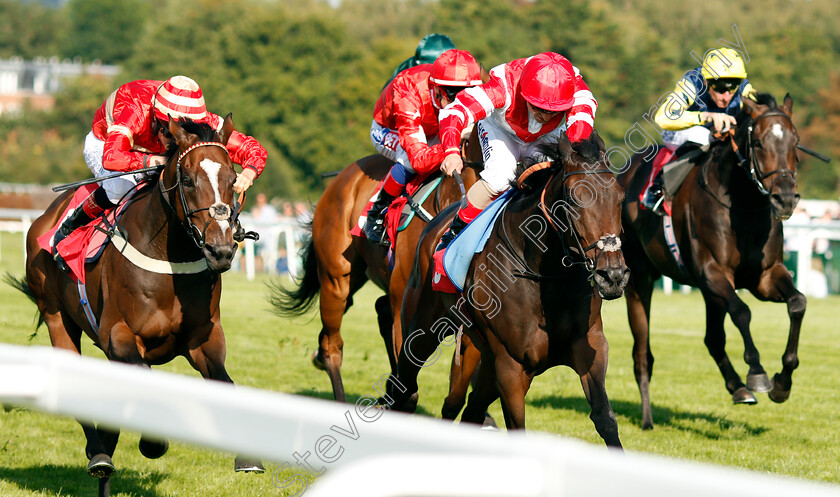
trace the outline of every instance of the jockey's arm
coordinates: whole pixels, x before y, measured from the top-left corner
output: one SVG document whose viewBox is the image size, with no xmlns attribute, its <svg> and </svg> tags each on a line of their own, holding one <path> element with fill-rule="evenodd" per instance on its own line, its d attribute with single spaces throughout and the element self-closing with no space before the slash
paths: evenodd
<svg viewBox="0 0 840 497">
<path fill-rule="evenodd" d="M 695 85 L 688 78 L 683 78 L 676 86 L 675 90 L 662 96 L 659 101 L 659 106 L 654 115 L 654 120 L 658 126 L 664 130 L 677 131 L 705 123 L 699 111 L 690 111 L 686 110 L 694 103 L 697 94 Z"/>
<path fill-rule="evenodd" d="M 576 77 L 576 88 L 573 105 L 569 110 L 567 117 L 567 129 L 566 133 L 569 140 L 573 143 L 589 138 L 594 128 L 594 119 L 597 108 L 597 102 L 586 83 L 575 67 Z"/>
</svg>

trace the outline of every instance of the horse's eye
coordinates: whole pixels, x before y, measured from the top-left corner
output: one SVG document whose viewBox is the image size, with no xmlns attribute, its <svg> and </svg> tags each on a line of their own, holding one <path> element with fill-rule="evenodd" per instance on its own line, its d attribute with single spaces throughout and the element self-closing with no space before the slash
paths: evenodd
<svg viewBox="0 0 840 497">
<path fill-rule="evenodd" d="M 192 188 L 194 185 L 193 179 L 187 176 L 184 176 L 182 180 L 183 185 L 186 187 Z"/>
</svg>

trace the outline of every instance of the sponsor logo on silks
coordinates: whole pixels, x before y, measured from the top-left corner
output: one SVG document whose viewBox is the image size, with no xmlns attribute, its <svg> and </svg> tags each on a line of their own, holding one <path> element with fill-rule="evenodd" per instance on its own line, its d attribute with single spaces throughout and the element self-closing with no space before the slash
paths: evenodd
<svg viewBox="0 0 840 497">
<path fill-rule="evenodd" d="M 436 272 L 435 271 L 433 278 L 433 282 L 435 283 L 439 283 L 441 279 L 441 277 L 440 273 Z"/>
<path fill-rule="evenodd" d="M 390 132 L 383 138 L 382 142 L 383 146 L 389 150 L 396 151 L 399 144 L 398 134 L 395 132 Z"/>
<path fill-rule="evenodd" d="M 370 131 L 371 135 L 374 141 L 378 143 L 383 143 L 385 136 L 391 131 L 386 128 L 378 127 Z"/>
<path fill-rule="evenodd" d="M 485 163 L 489 161 L 490 154 L 491 150 L 489 143 L 488 133 L 479 122 L 478 127 L 479 137 L 483 153 L 483 159 Z"/>
</svg>

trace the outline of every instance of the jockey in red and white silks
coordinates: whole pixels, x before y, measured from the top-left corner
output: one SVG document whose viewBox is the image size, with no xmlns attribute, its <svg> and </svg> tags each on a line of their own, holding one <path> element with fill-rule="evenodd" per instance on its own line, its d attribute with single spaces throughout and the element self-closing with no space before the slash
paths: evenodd
<svg viewBox="0 0 840 497">
<path fill-rule="evenodd" d="M 365 233 L 368 239 L 381 244 L 384 233 L 383 213 L 394 199 L 401 195 L 408 181 L 415 175 L 424 176 L 438 169 L 445 153 L 438 139 L 438 114 L 441 108 L 454 100 L 456 94 L 465 88 L 481 84 L 481 69 L 476 61 L 468 51 L 452 49 L 441 54 L 433 64 L 423 64 L 401 71 L 394 80 L 386 86 L 376 104 L 370 135 L 376 151 L 397 163 L 391 168 L 377 199 L 369 212 L 365 227 Z"/>
<path fill-rule="evenodd" d="M 572 143 L 588 138 L 594 128 L 594 119 L 597 103 L 580 73 L 564 56 L 551 52 L 546 52 L 524 59 L 519 59 L 497 66 L 490 71 L 490 81 L 483 85 L 465 90 L 440 113 L 440 137 L 446 156 L 440 168 L 449 175 L 463 167 L 458 147 L 462 130 L 476 122 L 483 154 L 484 166 L 481 178 L 469 191 L 467 197 L 469 205 L 460 211 L 452 228 L 457 232 L 487 206 L 494 198 L 507 189 L 514 178 L 517 162 L 537 154 L 537 145 L 554 141 L 564 132 Z"/>
<path fill-rule="evenodd" d="M 221 117 L 207 111 L 200 87 L 191 79 L 184 76 L 176 76 L 164 81 L 142 80 L 126 83 L 113 92 L 95 114 L 91 132 L 86 136 L 84 154 L 87 165 L 96 178 L 115 172 L 136 170 L 162 163 L 166 147 L 159 136 L 162 123 L 168 122 L 169 118 L 187 117 L 198 123 L 205 123 L 220 131 L 223 121 Z M 251 182 L 263 171 L 266 160 L 266 151 L 257 140 L 234 130 L 226 146 L 231 156 L 232 161 L 243 166 L 243 173 L 248 169 Z M 115 203 L 143 177 L 126 176 L 102 181 L 111 202 Z"/>
<path fill-rule="evenodd" d="M 95 114 L 91 130 L 86 137 L 83 154 L 87 165 L 97 179 L 115 172 L 132 171 L 163 164 L 165 151 L 173 139 L 167 128 L 169 119 L 189 118 L 198 123 L 206 123 L 220 132 L 224 119 L 207 111 L 201 89 L 196 82 L 186 76 L 174 76 L 165 81 L 141 80 L 126 83 L 113 92 Z M 64 218 L 53 239 L 53 248 L 77 228 L 88 223 L 119 202 L 127 192 L 146 176 L 143 172 L 102 180 L 101 185 L 84 200 L 81 205 Z M 234 191 L 241 193 L 248 189 L 265 167 L 267 153 L 256 139 L 233 130 L 226 145 L 232 160 L 243 167 L 234 184 Z M 53 254 L 60 268 L 66 271 L 67 266 L 55 250 Z"/>
</svg>

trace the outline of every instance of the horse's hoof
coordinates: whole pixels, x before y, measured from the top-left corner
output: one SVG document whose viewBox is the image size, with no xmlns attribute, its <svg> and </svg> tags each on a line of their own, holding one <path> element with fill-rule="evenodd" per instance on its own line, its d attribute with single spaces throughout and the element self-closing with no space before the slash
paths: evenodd
<svg viewBox="0 0 840 497">
<path fill-rule="evenodd" d="M 750 405 L 755 404 L 758 402 L 754 395 L 745 387 L 743 386 L 737 389 L 732 395 L 732 399 L 734 404 L 745 404 Z"/>
<path fill-rule="evenodd" d="M 87 467 L 87 472 L 89 476 L 100 479 L 109 477 L 116 469 L 110 457 L 106 454 L 96 454 L 91 458 Z"/>
<path fill-rule="evenodd" d="M 237 456 L 235 463 L 235 472 L 243 472 L 259 474 L 265 472 L 265 469 L 260 459 L 252 459 L 242 456 Z"/>
<path fill-rule="evenodd" d="M 786 385 L 781 381 L 782 377 L 779 373 L 774 375 L 773 382 L 773 387 L 769 394 L 769 398 L 774 402 L 779 403 L 785 402 L 790 397 L 791 387 L 789 380 Z"/>
<path fill-rule="evenodd" d="M 751 374 L 747 376 L 747 387 L 750 391 L 760 393 L 765 393 L 771 391 L 772 385 L 766 373 L 762 373 L 760 374 Z"/>
<path fill-rule="evenodd" d="M 392 403 L 388 403 L 384 397 L 380 398 L 380 406 L 388 410 L 391 410 L 410 413 L 414 413 L 417 407 L 419 396 L 416 391 L 409 396 L 405 397 L 401 396 L 396 399 Z"/>
<path fill-rule="evenodd" d="M 168 450 L 169 446 L 168 441 L 164 440 L 163 441 L 151 440 L 142 437 L 139 443 L 139 449 L 142 455 L 149 459 L 156 459 L 162 457 Z"/>
<path fill-rule="evenodd" d="M 315 368 L 323 371 L 325 370 L 325 366 L 322 358 L 319 353 L 319 351 L 315 351 L 313 354 L 312 359 L 311 358 L 312 363 Z"/>
<path fill-rule="evenodd" d="M 488 431 L 498 431 L 499 429 L 497 424 L 493 418 L 489 413 L 486 413 L 483 424 L 481 429 Z"/>
</svg>

